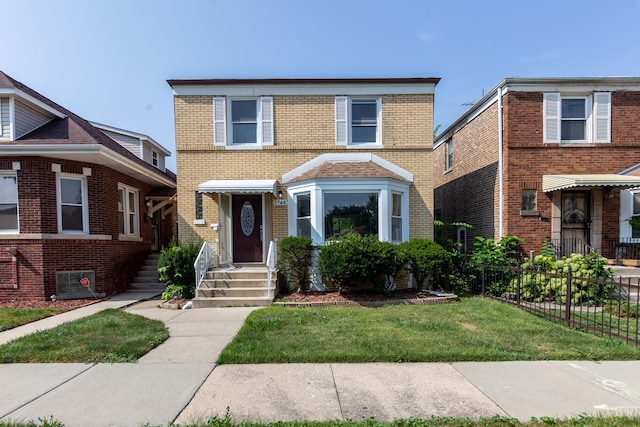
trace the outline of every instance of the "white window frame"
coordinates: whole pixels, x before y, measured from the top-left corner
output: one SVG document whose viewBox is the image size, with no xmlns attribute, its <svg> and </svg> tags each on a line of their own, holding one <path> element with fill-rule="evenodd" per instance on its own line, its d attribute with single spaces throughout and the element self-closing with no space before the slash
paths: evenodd
<svg viewBox="0 0 640 427">
<path fill-rule="evenodd" d="M 58 232 L 61 234 L 89 234 L 89 218 L 88 191 L 87 178 L 83 175 L 64 173 L 56 173 L 56 198 L 57 212 Z M 62 222 L 62 211 L 61 188 L 61 179 L 70 180 L 75 180 L 80 181 L 82 194 L 82 201 L 80 205 L 82 208 L 82 223 L 83 227 L 82 230 L 64 230 Z"/>
<path fill-rule="evenodd" d="M 213 99 L 214 121 L 214 146 L 223 146 L 229 149 L 260 149 L 265 146 L 269 146 L 274 145 L 274 136 L 273 97 L 262 96 L 264 97 L 217 97 Z M 256 105 L 256 142 L 248 143 L 233 143 L 233 133 L 232 106 L 234 101 L 248 101 L 246 100 L 255 101 Z"/>
<path fill-rule="evenodd" d="M 120 201 L 120 192 L 122 191 L 124 195 L 123 199 L 124 203 L 122 206 L 118 200 L 118 212 L 123 214 L 124 233 L 119 232 L 119 237 L 140 237 L 140 211 L 139 207 L 140 203 L 140 191 L 133 187 L 128 186 L 124 184 L 118 184 L 118 197 Z M 135 199 L 132 212 L 131 210 L 132 207 L 130 203 L 129 196 L 133 194 Z M 131 227 L 131 221 L 133 218 L 133 227 Z"/>
<path fill-rule="evenodd" d="M 382 148 L 382 134 L 381 105 L 382 101 L 380 96 L 359 96 L 355 97 L 337 96 L 335 100 L 336 143 L 336 145 L 344 145 L 348 148 Z M 367 100 L 376 101 L 376 124 L 375 141 L 369 142 L 353 142 L 353 129 L 354 125 L 352 121 L 353 103 Z"/>
<path fill-rule="evenodd" d="M 19 210 L 19 193 L 20 192 L 16 191 L 16 195 L 15 202 L 10 200 L 0 200 L 0 205 L 16 205 L 16 220 L 17 228 L 13 229 L 0 229 L 0 233 L 5 234 L 18 234 L 20 229 L 20 224 L 19 217 L 20 219 Z M 0 178 L 9 177 L 15 178 L 16 184 L 16 190 L 18 190 L 18 185 L 17 172 L 15 171 L 2 170 L 0 173 Z"/>
<path fill-rule="evenodd" d="M 299 192 L 295 194 L 294 198 L 295 202 L 295 210 L 294 235 L 300 237 L 311 237 L 311 234 L 307 236 L 302 236 L 299 229 L 298 224 L 298 220 L 308 220 L 311 228 L 312 209 L 311 204 L 312 202 L 311 197 L 311 193 L 308 191 L 302 191 L 304 192 Z M 298 198 L 301 196 L 309 196 L 310 202 L 310 211 L 308 216 L 298 216 Z"/>
<path fill-rule="evenodd" d="M 634 195 L 640 195 L 640 188 L 624 189 L 620 191 L 620 222 L 619 220 L 620 239 L 630 240 L 634 242 L 640 242 L 640 238 L 633 238 L 633 229 L 628 221 L 630 217 L 634 215 Z"/>
<path fill-rule="evenodd" d="M 378 193 L 378 236 L 381 241 L 392 241 L 392 193 L 401 194 L 402 240 L 406 241 L 409 237 L 409 184 L 391 179 L 379 178 L 381 179 L 360 179 L 347 182 L 336 179 L 323 179 L 307 181 L 303 183 L 288 186 L 287 190 L 288 200 L 288 235 L 297 235 L 297 202 L 296 195 L 304 193 L 310 193 L 311 197 L 310 203 L 311 207 L 311 237 L 314 245 L 325 245 L 324 224 L 324 193 Z"/>
<path fill-rule="evenodd" d="M 560 143 L 564 145 L 576 144 L 576 146 L 595 143 L 607 143 L 611 142 L 611 92 L 595 92 L 587 94 L 583 93 L 570 93 L 550 92 L 543 94 L 543 139 L 544 143 Z M 562 139 L 562 122 L 571 120 L 585 120 L 585 139 L 581 140 L 566 140 Z M 570 99 L 580 99 L 585 100 L 585 117 L 580 119 L 562 118 L 562 101 Z"/>
<path fill-rule="evenodd" d="M 157 151 L 153 150 L 152 151 L 152 165 L 157 168 L 159 167 L 159 155 Z"/>
<path fill-rule="evenodd" d="M 396 191 L 392 191 L 391 194 L 390 205 L 391 211 L 390 215 L 391 219 L 391 228 L 390 235 L 392 243 L 401 243 L 404 239 L 403 227 L 404 221 L 404 215 L 402 203 L 403 198 L 403 194 Z M 400 239 L 394 239 L 393 233 L 394 229 L 393 224 L 394 220 L 400 220 L 401 225 L 400 232 Z M 399 215 L 394 215 L 393 208 L 393 199 L 394 195 L 400 197 Z"/>
<path fill-rule="evenodd" d="M 591 96 L 561 96 L 560 101 L 560 127 L 561 142 L 566 143 L 584 143 L 592 140 L 591 135 Z M 577 121 L 584 122 L 584 139 L 562 139 L 562 126 L 564 122 L 572 122 Z M 571 100 L 577 100 L 584 101 L 584 117 L 574 118 L 564 117 L 562 114 L 562 106 L 564 101 L 568 101 Z"/>
<path fill-rule="evenodd" d="M 449 170 L 453 169 L 454 155 L 453 139 L 451 138 L 450 138 L 446 140 L 445 145 L 445 171 L 449 171 Z"/>
</svg>

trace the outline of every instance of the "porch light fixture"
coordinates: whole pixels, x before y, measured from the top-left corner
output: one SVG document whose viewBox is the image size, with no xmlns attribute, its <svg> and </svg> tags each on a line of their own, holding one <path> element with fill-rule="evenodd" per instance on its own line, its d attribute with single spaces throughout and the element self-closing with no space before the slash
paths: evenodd
<svg viewBox="0 0 640 427">
<path fill-rule="evenodd" d="M 283 194 L 282 190 L 278 190 L 277 196 L 279 197 L 277 198 L 282 198 Z"/>
</svg>

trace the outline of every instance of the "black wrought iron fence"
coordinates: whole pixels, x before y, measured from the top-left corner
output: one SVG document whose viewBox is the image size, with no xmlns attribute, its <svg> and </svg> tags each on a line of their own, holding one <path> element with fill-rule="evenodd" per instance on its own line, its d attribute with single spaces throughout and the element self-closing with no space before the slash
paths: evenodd
<svg viewBox="0 0 640 427">
<path fill-rule="evenodd" d="M 624 259 L 633 260 L 640 260 L 640 239 L 634 238 L 607 238 L 603 240 L 602 255 L 610 259 L 614 259 L 619 262 Z"/>
<path fill-rule="evenodd" d="M 517 268 L 466 263 L 463 269 L 472 293 L 496 299 L 511 304 L 545 318 L 566 324 L 566 326 L 603 336 L 616 337 L 640 345 L 640 283 L 633 283 L 631 278 L 604 279 L 577 277 L 569 270 L 565 275 Z"/>
</svg>

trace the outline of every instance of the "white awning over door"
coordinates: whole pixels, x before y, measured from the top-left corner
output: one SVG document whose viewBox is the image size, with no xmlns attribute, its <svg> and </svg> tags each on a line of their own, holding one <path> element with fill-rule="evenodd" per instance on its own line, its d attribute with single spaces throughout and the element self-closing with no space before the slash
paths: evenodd
<svg viewBox="0 0 640 427">
<path fill-rule="evenodd" d="M 271 193 L 275 194 L 277 189 L 277 180 L 211 180 L 198 185 L 198 192 L 203 193 Z"/>
<path fill-rule="evenodd" d="M 640 177 L 614 174 L 586 174 L 584 175 L 543 175 L 542 182 L 542 188 L 544 192 L 551 192 L 564 189 L 575 188 L 604 187 L 617 187 L 621 189 L 628 188 L 640 187 Z"/>
</svg>

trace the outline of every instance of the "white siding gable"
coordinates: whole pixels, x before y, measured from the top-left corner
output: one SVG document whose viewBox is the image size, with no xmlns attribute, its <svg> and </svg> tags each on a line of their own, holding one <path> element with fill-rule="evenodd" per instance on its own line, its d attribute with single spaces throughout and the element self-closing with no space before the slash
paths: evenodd
<svg viewBox="0 0 640 427">
<path fill-rule="evenodd" d="M 141 143 L 140 139 L 130 136 L 102 129 L 101 130 L 102 132 L 117 142 L 129 151 L 138 157 L 143 158 L 142 152 Z M 148 158 L 150 160 L 150 153 Z"/>
<path fill-rule="evenodd" d="M 10 108 L 10 103 L 9 98 L 0 98 L 0 139 L 11 139 L 11 131 Z"/>
<path fill-rule="evenodd" d="M 53 117 L 49 114 L 41 111 L 17 99 L 15 101 L 15 112 L 14 116 L 15 128 L 15 140 L 38 128 L 50 121 Z"/>
</svg>

